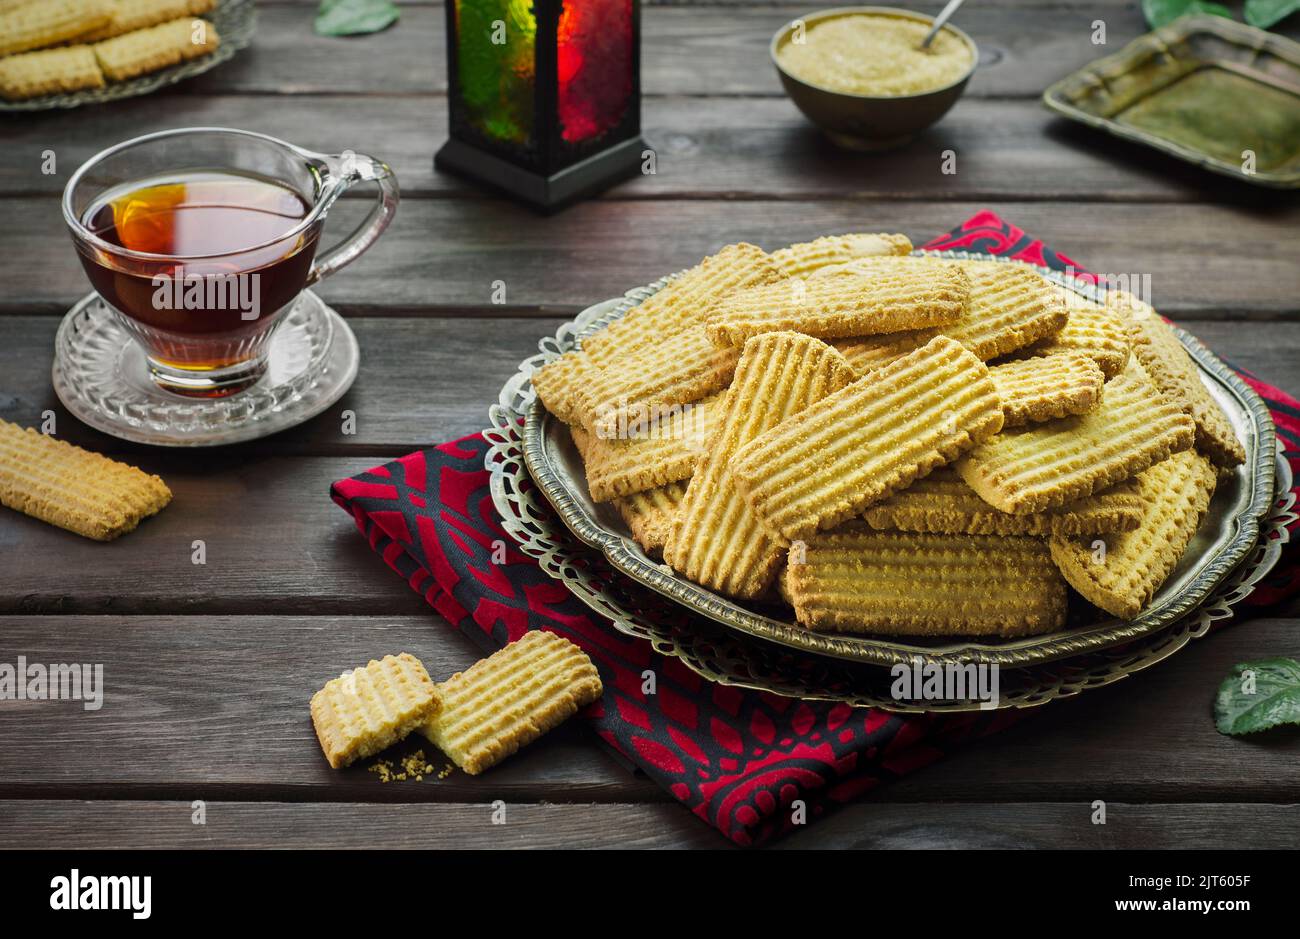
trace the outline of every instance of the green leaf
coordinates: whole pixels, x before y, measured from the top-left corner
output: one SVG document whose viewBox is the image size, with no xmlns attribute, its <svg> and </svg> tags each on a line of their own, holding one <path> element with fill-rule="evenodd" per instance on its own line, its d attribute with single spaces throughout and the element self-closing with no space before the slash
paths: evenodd
<svg viewBox="0 0 1300 939">
<path fill-rule="evenodd" d="M 1300 725 L 1300 662 L 1290 658 L 1274 658 L 1235 666 L 1232 674 L 1221 684 L 1214 705 L 1216 724 L 1219 732 L 1228 735 L 1249 734 L 1286 724 Z"/>
<path fill-rule="evenodd" d="M 397 7 L 388 0 L 322 0 L 314 22 L 314 29 L 319 34 L 329 36 L 343 36 L 378 32 L 399 19 L 400 13 Z"/>
<path fill-rule="evenodd" d="M 1166 25 L 1181 16 L 1200 13 L 1210 14 L 1232 19 L 1234 14 L 1223 5 L 1203 0 L 1142 0 L 1142 9 L 1148 23 L 1153 29 Z M 1269 0 L 1269 2 L 1296 2 L 1296 0 Z"/>
<path fill-rule="evenodd" d="M 1300 0 L 1246 0 L 1244 8 L 1244 16 L 1246 23 L 1259 28 L 1267 29 L 1280 22 L 1300 9 Z"/>
</svg>

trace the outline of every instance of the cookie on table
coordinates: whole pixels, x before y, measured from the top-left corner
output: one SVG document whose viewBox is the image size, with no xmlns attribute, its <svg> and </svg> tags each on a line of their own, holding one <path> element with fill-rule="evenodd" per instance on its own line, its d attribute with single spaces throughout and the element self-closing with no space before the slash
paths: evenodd
<svg viewBox="0 0 1300 939">
<path fill-rule="evenodd" d="M 421 662 L 408 652 L 370 662 L 326 683 L 311 699 L 311 717 L 320 745 L 331 767 L 340 768 L 385 749 L 404 738 L 418 726 L 436 714 L 442 705 L 442 699 Z"/>
<path fill-rule="evenodd" d="M 159 477 L 36 431 L 0 419 L 0 504 L 93 540 L 108 541 L 136 528 L 140 521 L 158 512 L 170 502 L 173 494 Z"/>
<path fill-rule="evenodd" d="M 578 646 L 555 634 L 536 629 L 436 686 L 444 707 L 420 727 L 420 731 L 464 772 L 479 774 L 554 728 L 604 693 L 600 677 L 589 657 Z"/>
</svg>

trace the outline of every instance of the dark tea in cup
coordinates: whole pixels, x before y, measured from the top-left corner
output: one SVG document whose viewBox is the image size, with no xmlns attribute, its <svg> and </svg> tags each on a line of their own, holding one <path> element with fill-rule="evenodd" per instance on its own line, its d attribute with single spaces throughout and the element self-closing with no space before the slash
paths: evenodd
<svg viewBox="0 0 1300 939">
<path fill-rule="evenodd" d="M 90 281 L 100 295 L 135 324 L 135 332 L 149 331 L 157 360 L 179 369 L 222 369 L 245 359 L 247 347 L 266 332 L 302 289 L 315 256 L 316 232 L 291 234 L 311 210 L 307 201 L 281 182 L 248 174 L 214 171 L 193 171 L 160 178 L 136 181 L 106 191 L 88 207 L 81 220 L 86 229 L 113 246 L 165 260 L 126 264 L 114 258 L 82 253 L 82 261 Z"/>
<path fill-rule="evenodd" d="M 250 387 L 266 373 L 271 335 L 308 286 L 355 260 L 387 228 L 399 201 L 396 181 L 387 165 L 351 150 L 335 155 L 315 153 L 262 134 L 223 128 L 186 128 L 147 135 L 104 150 L 77 170 L 64 191 L 63 212 L 90 283 L 144 351 L 150 375 L 159 387 L 188 396 L 224 397 Z M 346 190 L 361 182 L 376 182 L 379 196 L 364 220 L 350 236 L 327 250 L 318 250 L 327 211 Z"/>
</svg>

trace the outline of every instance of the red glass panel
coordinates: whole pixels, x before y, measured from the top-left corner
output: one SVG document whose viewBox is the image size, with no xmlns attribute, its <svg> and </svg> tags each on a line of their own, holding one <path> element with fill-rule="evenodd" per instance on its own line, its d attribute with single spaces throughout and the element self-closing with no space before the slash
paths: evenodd
<svg viewBox="0 0 1300 939">
<path fill-rule="evenodd" d="M 603 134 L 619 124 L 628 107 L 633 85 L 633 0 L 565 0 L 557 30 L 558 110 L 562 140 L 572 143 L 588 140 Z"/>
</svg>

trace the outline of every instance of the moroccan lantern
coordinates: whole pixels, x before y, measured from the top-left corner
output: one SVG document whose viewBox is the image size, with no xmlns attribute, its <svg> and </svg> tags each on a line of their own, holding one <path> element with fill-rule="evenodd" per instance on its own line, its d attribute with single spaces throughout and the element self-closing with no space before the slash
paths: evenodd
<svg viewBox="0 0 1300 939">
<path fill-rule="evenodd" d="M 645 146 L 640 137 L 639 0 L 447 0 L 449 137 L 434 159 L 437 167 L 496 187 L 549 211 L 639 172 Z"/>
</svg>

